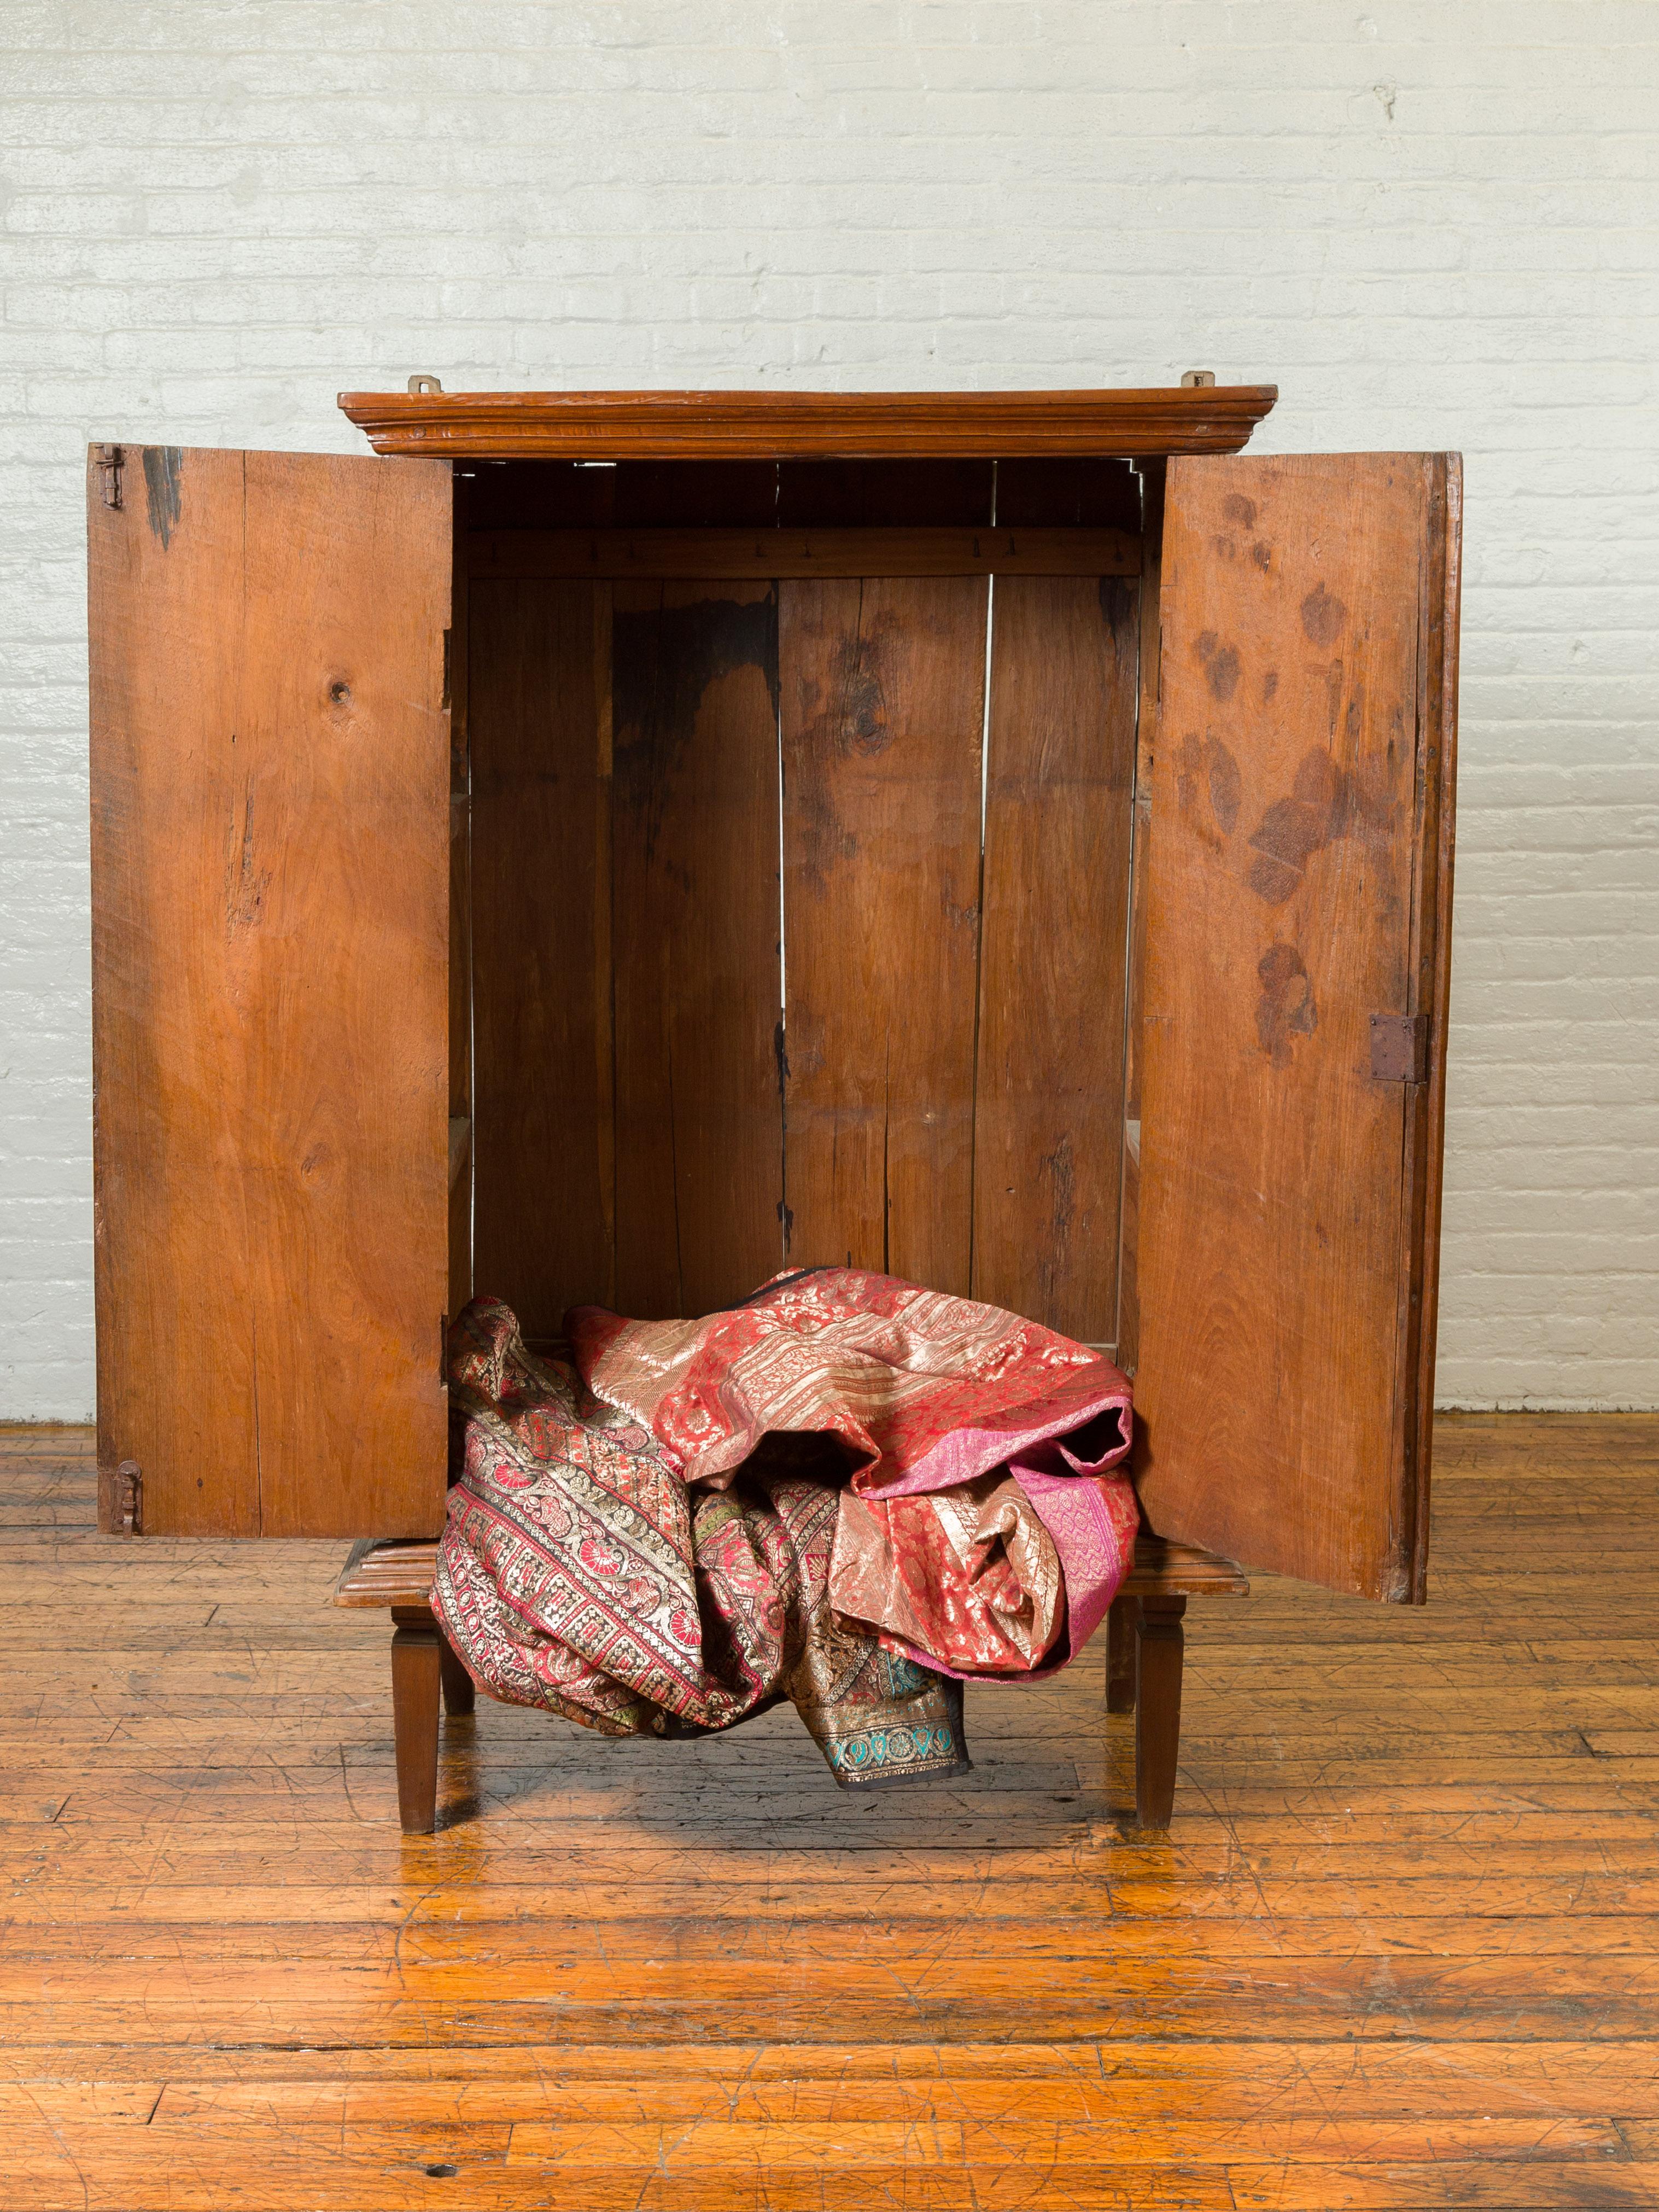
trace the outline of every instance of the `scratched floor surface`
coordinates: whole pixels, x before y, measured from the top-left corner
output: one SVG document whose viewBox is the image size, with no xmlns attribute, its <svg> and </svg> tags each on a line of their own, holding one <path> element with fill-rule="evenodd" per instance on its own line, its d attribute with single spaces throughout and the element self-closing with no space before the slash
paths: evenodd
<svg viewBox="0 0 1659 2212">
<path fill-rule="evenodd" d="M 383 1620 L 327 1607 L 341 1547 L 99 1540 L 85 1431 L 0 1433 L 5 1945 L 0 1961 L 0 2203 L 8 2212 L 513 2208 L 1093 2212 L 1093 2208 L 1602 2207 L 1659 2204 L 1659 1419 L 1480 1418 L 1440 1425 L 1431 1604 L 1419 1613 L 1370 1608 L 1285 1583 L 1192 1607 L 1182 1778 L 1168 1838 L 1131 1834 L 1127 1723 L 1102 1716 L 1100 1656 L 1042 1690 L 969 1693 L 974 1775 L 956 1786 L 852 1802 L 837 1793 L 789 1711 L 707 1746 L 611 1744 L 493 1705 L 446 1729 L 440 1833 L 405 1843 L 396 1829 Z"/>
</svg>

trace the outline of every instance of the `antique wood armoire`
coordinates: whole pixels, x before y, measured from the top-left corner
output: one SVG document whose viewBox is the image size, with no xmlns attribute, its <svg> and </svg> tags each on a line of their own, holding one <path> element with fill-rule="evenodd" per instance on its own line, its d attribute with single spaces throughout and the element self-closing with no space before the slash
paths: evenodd
<svg viewBox="0 0 1659 2212">
<path fill-rule="evenodd" d="M 447 1488 L 446 1321 L 477 1287 L 507 1299 L 532 1342 L 588 1300 L 638 1316 L 703 1313 L 793 1264 L 850 1262 L 1000 1304 L 1111 1351 L 1134 1379 L 1144 1556 L 1113 1623 L 1114 1705 L 1139 1705 L 1141 1818 L 1169 1818 L 1186 1594 L 1240 1585 L 1236 1561 L 1386 1601 L 1421 1601 L 1425 1581 L 1449 952 L 1460 501 L 1454 455 L 1237 456 L 1276 394 L 1193 376 L 1182 389 L 902 395 L 700 392 L 346 395 L 380 458 L 98 445 L 89 458 L 100 1526 L 135 1535 L 359 1538 L 341 1597 L 391 1604 L 403 1818 L 431 1826 L 439 1679 L 470 1696 L 423 1604 Z"/>
</svg>

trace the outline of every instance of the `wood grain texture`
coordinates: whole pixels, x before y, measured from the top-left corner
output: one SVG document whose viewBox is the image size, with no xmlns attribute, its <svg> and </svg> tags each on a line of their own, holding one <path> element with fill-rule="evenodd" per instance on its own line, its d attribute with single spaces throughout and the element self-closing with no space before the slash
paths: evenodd
<svg viewBox="0 0 1659 2212">
<path fill-rule="evenodd" d="M 1245 1598 L 1188 1606 L 1182 1777 L 1167 1838 L 1131 1832 L 1130 1719 L 1103 1716 L 1095 1658 L 1032 1691 L 968 1691 L 975 1774 L 947 1787 L 848 1804 L 787 1709 L 701 1744 L 619 1743 L 487 1701 L 439 1737 L 440 1828 L 399 1838 L 385 1614 L 327 1605 L 338 1546 L 117 1542 L 92 1534 L 92 1437 L 61 1428 L 0 1434 L 0 1739 L 9 1772 L 0 1850 L 9 1899 L 0 1981 L 0 2097 L 8 2212 L 268 2212 L 421 2204 L 752 2212 L 866 2206 L 1430 2208 L 1640 2205 L 1658 2197 L 1659 1622 L 1644 1534 L 1659 1522 L 1659 1419 L 1483 1416 L 1438 1424 L 1433 1603 L 1401 1613 L 1263 1577 Z"/>
<path fill-rule="evenodd" d="M 1443 678 L 1455 617 L 1445 456 L 1366 455 L 1170 465 L 1164 537 L 1161 702 L 1147 896 L 1136 1395 L 1142 1504 L 1159 1532 L 1334 1588 L 1393 1600 L 1420 1599 L 1424 1584 L 1427 1398 L 1432 1370 L 1432 1213 L 1442 1091 L 1453 702 Z M 1372 1012 L 1427 1014 L 1434 1040 L 1427 1085 L 1376 1081 L 1370 1068 Z"/>
<path fill-rule="evenodd" d="M 617 1305 L 641 1318 L 700 1314 L 744 1297 L 782 1265 L 782 1129 L 777 1042 L 781 1006 L 778 894 L 777 597 L 766 584 L 619 584 L 614 587 L 614 951 L 616 1003 Z"/>
<path fill-rule="evenodd" d="M 981 769 L 988 585 L 981 580 L 869 580 L 860 582 L 786 582 L 780 587 L 787 1010 L 786 1196 L 789 1261 L 866 1267 L 965 1295 L 970 1272 L 975 999 L 979 928 Z"/>
<path fill-rule="evenodd" d="M 584 531 L 526 529 L 478 533 L 470 553 L 473 574 L 491 577 L 604 577 L 630 580 L 685 578 L 748 579 L 1002 574 L 1074 576 L 1137 576 L 1141 563 L 1139 535 L 1120 529 L 892 528 L 716 530 L 713 529 Z"/>
<path fill-rule="evenodd" d="M 702 392 L 459 393 L 427 396 L 361 392 L 341 394 L 338 404 L 380 453 L 553 459 L 615 460 L 892 457 L 1100 456 L 1232 453 L 1241 448 L 1278 397 L 1275 386 L 996 392 L 830 393 L 796 392 Z"/>
<path fill-rule="evenodd" d="M 1090 1343 L 1115 1342 L 1124 1048 L 1124 984 L 1139 646 L 1137 592 L 1117 578 L 998 578 L 994 601 L 975 1127 L 973 1294 Z"/>
<path fill-rule="evenodd" d="M 1133 1380 L 1139 1357 L 1139 1259 L 1143 1026 L 1148 875 L 1150 872 L 1152 769 L 1157 750 L 1161 679 L 1161 579 L 1166 463 L 1156 460 L 1139 465 L 1142 518 L 1142 566 L 1139 589 L 1139 692 L 1131 837 L 1130 888 L 1124 1031 L 1124 1109 L 1118 1273 L 1117 1363 Z"/>
<path fill-rule="evenodd" d="M 473 996 L 475 1051 L 475 1289 L 507 1301 L 529 1335 L 557 1334 L 569 1304 L 608 1297 L 613 1284 L 611 1166 L 607 1107 L 611 1046 L 608 886 L 598 863 L 609 849 L 608 589 L 586 582 L 534 583 L 472 580 L 470 588 L 469 716 L 471 756 Z"/>
<path fill-rule="evenodd" d="M 450 1152 L 447 1316 L 458 1314 L 472 1294 L 473 1154 L 472 1150 L 472 963 L 471 763 L 469 718 L 469 581 L 459 502 L 455 501 L 452 537 L 451 623 L 447 639 L 447 682 L 450 714 L 450 829 L 448 1039 Z"/>
<path fill-rule="evenodd" d="M 107 507 L 89 471 L 95 1122 L 99 1398 L 106 1465 L 132 1458 L 143 1467 L 145 1528 L 156 1534 L 427 1534 L 441 1522 L 446 1454 L 440 1322 L 447 1301 L 449 737 L 443 692 L 451 538 L 448 470 L 309 456 L 127 447 L 123 505 Z"/>
</svg>

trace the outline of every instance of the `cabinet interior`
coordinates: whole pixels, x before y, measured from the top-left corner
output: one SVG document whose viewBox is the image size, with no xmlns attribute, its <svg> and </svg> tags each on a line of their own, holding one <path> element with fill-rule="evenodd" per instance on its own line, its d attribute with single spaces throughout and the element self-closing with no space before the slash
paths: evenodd
<svg viewBox="0 0 1659 2212">
<path fill-rule="evenodd" d="M 828 1261 L 879 1269 L 1009 1307 L 1132 1359 L 1133 1211 L 1133 882 L 1144 627 L 1156 624 L 1156 524 L 1162 465 L 1017 460 L 458 465 L 453 704 L 451 1296 L 500 1295 L 532 1340 L 556 1336 L 568 1305 L 594 1300 L 637 1317 L 697 1314 L 734 1302 L 781 1268 Z"/>
</svg>

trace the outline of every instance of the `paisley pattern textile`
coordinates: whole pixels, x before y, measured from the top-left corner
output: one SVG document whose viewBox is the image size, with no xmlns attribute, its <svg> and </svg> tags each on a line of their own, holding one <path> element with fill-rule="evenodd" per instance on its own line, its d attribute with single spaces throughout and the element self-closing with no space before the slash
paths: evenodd
<svg viewBox="0 0 1659 2212">
<path fill-rule="evenodd" d="M 837 1513 L 836 1491 L 787 1469 L 749 1468 L 721 1489 L 692 1492 L 641 1421 L 590 1393 L 571 1365 L 531 1356 L 506 1305 L 484 1298 L 471 1303 L 451 1328 L 448 1369 L 459 1457 L 431 1602 L 448 1638 L 479 1684 L 507 1702 L 540 1706 L 608 1734 L 684 1737 L 726 1729 L 786 1698 L 793 1703 L 842 1785 L 856 1788 L 966 1772 L 959 1686 L 881 1642 L 871 1628 L 837 1622 L 829 1604 L 828 1576 Z"/>
</svg>

